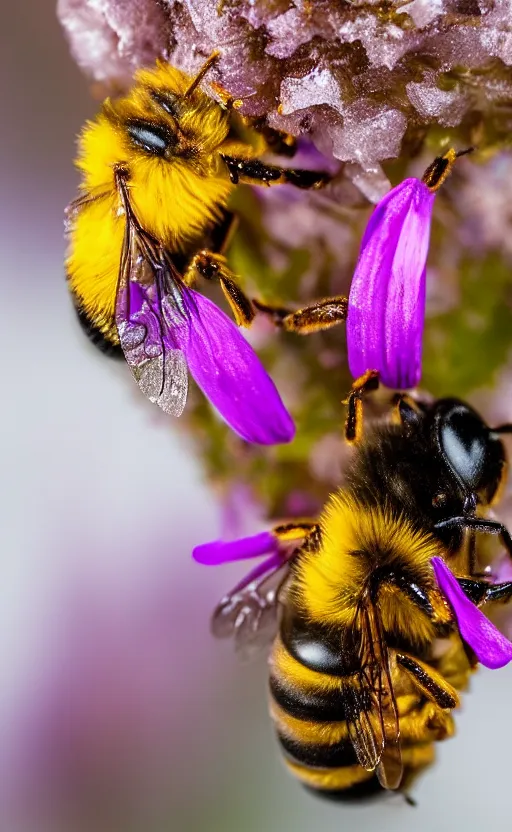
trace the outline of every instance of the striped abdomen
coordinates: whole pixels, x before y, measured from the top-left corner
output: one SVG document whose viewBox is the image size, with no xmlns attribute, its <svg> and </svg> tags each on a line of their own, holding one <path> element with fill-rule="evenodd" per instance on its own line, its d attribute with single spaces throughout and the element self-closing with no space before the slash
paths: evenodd
<svg viewBox="0 0 512 832">
<path fill-rule="evenodd" d="M 343 633 L 337 634 L 316 625 L 307 627 L 288 609 L 283 618 L 280 634 L 274 644 L 270 661 L 270 679 L 271 713 L 288 768 L 303 784 L 329 797 L 356 799 L 381 791 L 375 772 L 367 771 L 360 766 L 348 734 L 346 719 L 346 699 L 342 691 L 342 682 L 350 684 L 350 674 L 357 670 L 357 654 L 340 654 Z M 404 766 L 402 787 L 406 787 L 416 774 L 434 760 L 434 741 L 453 734 L 453 721 L 450 713 L 442 710 L 414 687 L 407 674 L 397 669 L 394 674 L 393 683 L 399 713 L 402 755 Z M 362 704 L 370 709 L 370 701 Z"/>
</svg>

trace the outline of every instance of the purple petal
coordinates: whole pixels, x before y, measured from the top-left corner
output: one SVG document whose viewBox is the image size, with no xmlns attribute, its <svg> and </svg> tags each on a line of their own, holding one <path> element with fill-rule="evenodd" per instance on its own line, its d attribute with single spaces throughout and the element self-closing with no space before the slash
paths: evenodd
<svg viewBox="0 0 512 832">
<path fill-rule="evenodd" d="M 248 572 L 236 585 L 231 591 L 231 595 L 237 593 L 244 589 L 250 584 L 266 575 L 276 571 L 285 565 L 286 559 L 281 552 L 275 552 Z"/>
<path fill-rule="evenodd" d="M 431 216 L 435 196 L 421 180 L 411 178 L 405 180 L 386 195 L 374 210 L 363 237 L 360 253 L 350 289 L 347 322 L 347 338 L 349 365 L 352 375 L 357 378 L 369 369 L 379 370 L 382 383 L 391 388 L 406 389 L 417 385 L 421 376 L 422 337 L 425 311 L 425 280 Z"/>
<path fill-rule="evenodd" d="M 512 661 L 512 644 L 478 608 L 466 596 L 455 577 L 441 558 L 433 557 L 432 563 L 438 585 L 448 601 L 455 616 L 461 637 L 473 650 L 479 662 L 488 668 L 495 669 L 502 667 Z"/>
<path fill-rule="evenodd" d="M 173 346 L 182 350 L 185 355 L 190 371 L 196 382 L 232 429 L 248 442 L 267 445 L 291 442 L 295 432 L 295 426 L 275 387 L 256 354 L 235 325 L 217 306 L 204 296 L 190 289 L 184 289 L 182 298 L 189 314 L 170 321 Z"/>
<path fill-rule="evenodd" d="M 206 565 L 217 565 L 229 562 L 248 559 L 266 554 L 277 553 L 278 549 L 278 543 L 275 537 L 269 532 L 263 532 L 255 535 L 228 542 L 219 540 L 200 545 L 194 548 L 192 555 L 197 562 Z"/>
</svg>

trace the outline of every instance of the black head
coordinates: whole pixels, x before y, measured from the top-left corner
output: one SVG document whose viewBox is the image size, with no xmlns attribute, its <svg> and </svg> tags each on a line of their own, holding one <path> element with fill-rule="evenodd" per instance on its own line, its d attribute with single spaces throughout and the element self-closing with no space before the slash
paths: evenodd
<svg viewBox="0 0 512 832">
<path fill-rule="evenodd" d="M 468 404 L 456 399 L 441 399 L 436 402 L 433 409 L 432 436 L 435 448 L 446 466 L 454 482 L 454 487 L 465 495 L 465 510 L 470 512 L 477 502 L 487 505 L 492 501 L 502 480 L 506 463 L 504 447 L 500 439 L 475 411 Z"/>
<path fill-rule="evenodd" d="M 357 447 L 357 451 L 346 471 L 347 484 L 356 489 L 365 501 L 385 504 L 417 521 L 420 525 L 432 528 L 450 518 L 474 515 L 477 505 L 488 506 L 496 497 L 506 471 L 506 458 L 503 444 L 498 434 L 506 431 L 502 428 L 493 431 L 472 407 L 461 401 L 450 398 L 428 402 L 417 402 L 414 406 L 406 401 L 399 402 L 399 423 L 376 426 Z"/>
</svg>

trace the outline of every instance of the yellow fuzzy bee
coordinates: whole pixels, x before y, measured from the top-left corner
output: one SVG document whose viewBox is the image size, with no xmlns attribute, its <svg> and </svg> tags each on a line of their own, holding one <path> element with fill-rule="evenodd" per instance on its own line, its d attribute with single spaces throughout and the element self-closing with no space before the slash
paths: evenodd
<svg viewBox="0 0 512 832">
<path fill-rule="evenodd" d="M 271 646 L 269 662 L 270 710 L 287 769 L 306 787 L 329 799 L 361 801 L 385 790 L 400 790 L 407 798 L 411 784 L 434 760 L 436 743 L 454 735 L 455 727 L 453 715 L 478 663 L 495 670 L 512 661 L 512 644 L 479 609 L 488 602 L 511 603 L 512 581 L 498 582 L 482 571 L 483 535 L 496 535 L 512 558 L 512 536 L 507 528 L 488 514 L 501 495 L 509 468 L 502 436 L 512 433 L 512 424 L 490 427 L 470 405 L 458 399 L 421 400 L 400 392 L 393 395 L 390 417 L 366 426 L 362 401 L 379 386 L 379 374 L 371 370 L 354 382 L 348 400 L 345 439 L 354 451 L 344 473 L 344 483 L 332 494 L 318 519 L 291 521 L 243 539 L 225 541 L 217 540 L 195 547 L 194 560 L 210 566 L 267 555 L 219 603 L 212 620 L 213 633 L 220 637 L 234 636 L 236 648 L 249 658 L 258 648 Z"/>
<path fill-rule="evenodd" d="M 232 218 L 225 209 L 232 190 L 239 181 L 256 184 L 291 183 L 302 188 L 320 188 L 329 178 L 323 173 L 268 166 L 256 157 L 268 148 L 291 155 L 294 150 L 294 139 L 257 123 L 255 128 L 235 112 L 241 104 L 213 83 L 216 101 L 200 89 L 200 83 L 218 56 L 212 55 L 194 78 L 162 61 L 152 69 L 139 70 L 129 94 L 116 100 L 106 99 L 97 117 L 85 125 L 79 139 L 77 166 L 82 174 L 79 197 L 67 208 L 67 229 L 70 243 L 66 266 L 68 283 L 79 317 L 91 340 L 106 352 L 122 350 L 140 387 L 149 398 L 179 416 L 186 396 L 186 337 L 175 338 L 177 322 L 195 326 L 197 315 L 191 314 L 192 296 L 186 293 L 198 275 L 219 281 L 239 325 L 250 325 L 255 309 L 239 288 L 223 257 Z"/>
</svg>

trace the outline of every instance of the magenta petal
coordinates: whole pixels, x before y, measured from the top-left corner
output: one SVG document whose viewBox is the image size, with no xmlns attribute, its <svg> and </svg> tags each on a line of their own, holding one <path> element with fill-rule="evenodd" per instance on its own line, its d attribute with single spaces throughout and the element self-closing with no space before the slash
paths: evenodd
<svg viewBox="0 0 512 832">
<path fill-rule="evenodd" d="M 231 594 L 237 593 L 244 589 L 250 584 L 264 576 L 274 572 L 286 564 L 286 560 L 280 552 L 276 552 L 258 564 L 245 575 L 232 590 Z"/>
<path fill-rule="evenodd" d="M 203 544 L 194 548 L 192 555 L 197 562 L 206 565 L 217 565 L 229 562 L 248 559 L 271 553 L 275 553 L 279 550 L 276 538 L 269 532 L 263 532 L 256 535 L 227 542 L 219 540 Z"/>
<path fill-rule="evenodd" d="M 352 375 L 356 378 L 369 369 L 378 370 L 383 384 L 391 388 L 406 389 L 417 385 L 421 376 L 422 339 L 425 313 L 425 281 L 431 217 L 435 196 L 421 180 L 411 178 L 405 180 L 386 195 L 376 207 L 370 219 L 363 238 L 359 257 L 350 288 L 347 322 L 347 340 L 349 364 Z"/>
<path fill-rule="evenodd" d="M 248 442 L 267 445 L 291 442 L 295 433 L 295 426 L 274 385 L 254 351 L 235 325 L 217 306 L 204 296 L 190 289 L 184 289 L 183 300 L 189 313 L 188 317 L 175 318 L 171 327 L 173 344 L 184 352 L 191 373 L 196 382 L 232 429 Z"/>
<path fill-rule="evenodd" d="M 512 644 L 478 608 L 466 596 L 455 577 L 442 559 L 434 556 L 432 563 L 438 585 L 448 601 L 453 611 L 462 639 L 471 647 L 480 663 L 489 668 L 496 669 L 504 666 L 512 660 Z"/>
</svg>

